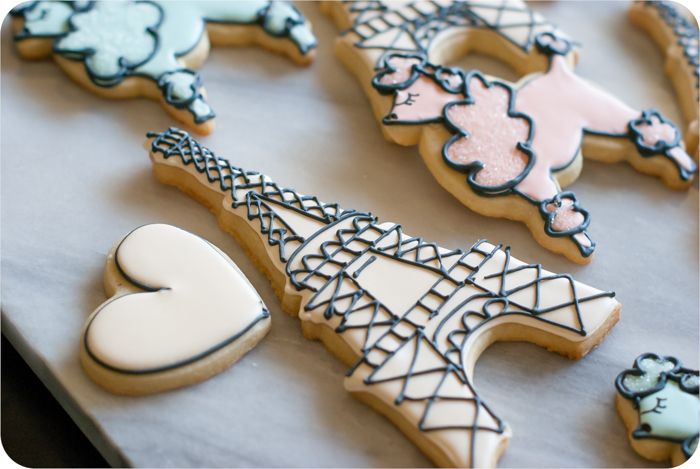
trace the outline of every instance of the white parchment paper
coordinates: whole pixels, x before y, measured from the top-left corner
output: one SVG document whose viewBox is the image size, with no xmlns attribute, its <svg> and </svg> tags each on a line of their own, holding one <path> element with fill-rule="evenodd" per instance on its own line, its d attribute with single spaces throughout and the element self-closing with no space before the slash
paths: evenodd
<svg viewBox="0 0 700 469">
<path fill-rule="evenodd" d="M 51 61 L 31 63 L 16 58 L 7 21 L 2 32 L 1 142 L 2 329 L 112 465 L 149 466 L 426 466 L 431 463 L 389 422 L 349 396 L 342 387 L 345 368 L 319 344 L 303 339 L 298 321 L 284 314 L 268 283 L 234 241 L 222 231 L 208 211 L 183 194 L 154 180 L 143 144 L 145 132 L 175 124 L 156 102 L 142 100 L 111 102 L 91 95 L 69 81 Z M 624 428 L 613 407 L 613 378 L 645 350 L 679 356 L 689 367 L 698 367 L 698 186 L 676 192 L 622 164 L 585 163 L 583 174 L 572 188 L 593 216 L 591 232 L 600 245 L 594 263 L 581 268 L 539 247 L 522 224 L 475 215 L 437 185 L 413 149 L 385 143 L 359 85 L 332 54 L 336 28 L 312 3 L 300 5 L 313 23 L 320 42 L 316 64 L 305 70 L 258 48 L 214 49 L 202 72 L 217 118 L 218 131 L 200 141 L 242 167 L 263 171 L 281 183 L 348 207 L 372 211 L 384 220 L 402 223 L 408 233 L 434 240 L 447 247 L 467 247 L 480 238 L 512 245 L 514 254 L 527 262 L 540 261 L 550 270 L 571 272 L 581 281 L 616 292 L 623 305 L 622 319 L 599 348 L 577 363 L 526 343 L 496 344 L 484 353 L 476 369 L 476 386 L 494 410 L 512 426 L 514 435 L 500 465 L 506 467 L 651 466 L 629 447 Z M 153 222 L 171 223 L 209 239 L 234 259 L 259 291 L 274 315 L 270 335 L 231 369 L 200 385 L 151 397 L 127 398 L 109 395 L 83 375 L 77 358 L 80 330 L 87 315 L 104 300 L 102 270 L 110 245 L 135 226 Z M 663 73 L 663 58 L 652 42 L 628 23 L 624 2 L 552 2 L 532 5 L 585 45 L 578 73 L 604 85 L 636 107 L 655 107 L 678 121 L 675 93 Z M 456 63 L 515 80 L 513 71 L 487 58 L 471 56 Z"/>
</svg>

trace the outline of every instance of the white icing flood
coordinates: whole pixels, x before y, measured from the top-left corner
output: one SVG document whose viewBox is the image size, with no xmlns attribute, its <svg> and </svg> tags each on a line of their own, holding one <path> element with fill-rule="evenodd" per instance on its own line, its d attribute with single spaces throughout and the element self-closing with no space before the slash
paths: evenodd
<svg viewBox="0 0 700 469">
<path fill-rule="evenodd" d="M 136 371 L 170 366 L 203 353 L 242 332 L 261 315 L 264 308 L 262 301 L 248 281 L 229 259 L 223 256 L 205 240 L 180 229 L 168 225 L 156 224 L 138 228 L 125 238 L 117 250 L 116 259 L 121 269 L 133 282 L 157 291 L 128 294 L 105 303 L 89 325 L 86 338 L 89 350 L 103 363 L 123 370 Z"/>
<path fill-rule="evenodd" d="M 378 223 L 370 215 L 346 212 L 334 205 L 333 215 L 339 216 L 322 223 L 317 217 L 330 213 L 326 204 L 278 186 L 266 176 L 247 176 L 244 190 L 240 184 L 225 191 L 227 199 L 241 204 L 230 210 L 257 231 L 270 259 L 288 276 L 287 290 L 302 296 L 299 318 L 333 330 L 362 363 L 345 382 L 349 391 L 368 393 L 401 413 L 416 428 L 433 430 L 423 434 L 460 465 L 487 465 L 508 431 L 501 420 L 481 403 L 470 399 L 476 394 L 470 385 L 470 351 L 475 342 L 466 339 L 479 336 L 474 330 L 514 323 L 561 337 L 563 341 L 571 343 L 586 340 L 606 322 L 620 305 L 610 294 L 551 273 L 536 265 L 526 265 L 486 241 L 464 251 L 446 249 L 407 235 L 394 223 Z M 222 180 L 244 182 L 238 169 L 230 167 L 226 160 L 197 151 L 193 166 L 191 153 L 178 150 L 188 134 L 172 129 L 156 138 L 152 152 L 153 164 L 176 167 L 192 174 L 208 190 L 221 190 Z M 475 447 L 471 447 L 470 429 L 475 423 L 494 431 L 477 431 Z M 455 396 L 458 400 L 433 398 Z M 274 243 L 268 234 L 275 229 Z M 215 178 L 206 180 L 205 170 Z M 165 160 L 161 152 L 169 152 Z"/>
</svg>

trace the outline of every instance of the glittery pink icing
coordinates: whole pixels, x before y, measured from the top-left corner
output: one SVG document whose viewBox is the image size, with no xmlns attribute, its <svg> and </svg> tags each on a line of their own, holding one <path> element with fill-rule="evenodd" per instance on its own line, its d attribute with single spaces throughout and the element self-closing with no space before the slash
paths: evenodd
<svg viewBox="0 0 700 469">
<path fill-rule="evenodd" d="M 560 206 L 558 207 L 554 204 L 548 204 L 546 208 L 550 213 L 554 211 L 555 215 L 551 225 L 552 229 L 556 231 L 568 231 L 581 225 L 585 220 L 584 215 L 575 210 L 571 201 L 567 199 L 563 199 Z"/>
<path fill-rule="evenodd" d="M 535 134 L 532 144 L 537 159 L 536 164 L 528 175 L 517 187 L 520 191 L 538 200 L 543 200 L 551 197 L 560 191 L 550 175 L 551 169 L 564 166 L 570 163 L 578 151 L 584 128 L 610 133 L 626 134 L 628 122 L 641 114 L 616 98 L 576 76 L 561 56 L 554 56 L 548 73 L 534 78 L 519 90 L 516 99 L 516 110 L 529 115 L 535 123 Z"/>
<path fill-rule="evenodd" d="M 509 92 L 501 86 L 492 86 L 488 88 L 477 78 L 471 78 L 469 85 L 470 94 L 474 100 L 474 104 L 460 104 L 451 106 L 448 111 L 450 122 L 468 133 L 467 137 L 462 137 L 448 147 L 447 156 L 453 163 L 465 165 L 477 161 L 481 162 L 484 166 L 475 176 L 475 181 L 481 185 L 495 187 L 510 181 L 524 172 L 528 162 L 528 157 L 516 147 L 518 142 L 526 142 L 528 138 L 529 124 L 525 119 L 508 117 Z"/>
</svg>

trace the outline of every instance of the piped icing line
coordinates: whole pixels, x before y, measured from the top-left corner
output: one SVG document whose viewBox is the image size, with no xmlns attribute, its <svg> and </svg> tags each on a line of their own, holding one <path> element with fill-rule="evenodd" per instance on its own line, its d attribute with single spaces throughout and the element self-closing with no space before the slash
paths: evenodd
<svg viewBox="0 0 700 469">
<path fill-rule="evenodd" d="M 351 367 L 346 380 L 346 388 L 359 396 L 372 396 L 410 428 L 441 451 L 436 461 L 449 466 L 493 466 L 511 431 L 472 386 L 474 351 L 482 349 L 484 336 L 513 327 L 558 337 L 554 351 L 576 358 L 588 352 L 617 320 L 620 306 L 612 292 L 601 291 L 575 281 L 570 275 L 547 272 L 541 265 L 524 263 L 511 255 L 510 248 L 480 240 L 468 249 L 449 249 L 405 233 L 399 224 L 381 221 L 369 213 L 343 208 L 284 187 L 258 172 L 241 169 L 204 147 L 184 131 L 172 128 L 162 133 L 150 133 L 147 145 L 157 178 L 204 202 L 218 217 L 224 229 L 237 236 L 272 280 L 286 310 L 299 316 L 308 337 L 319 337 Z M 532 335 L 522 334 L 521 340 L 531 340 Z M 282 284 L 275 283 L 274 278 L 284 278 Z"/>
<path fill-rule="evenodd" d="M 632 440 L 653 440 L 677 443 L 685 460 L 691 457 L 697 446 L 700 429 L 700 405 L 699 386 L 700 379 L 698 370 L 685 369 L 677 358 L 669 356 L 662 356 L 652 353 L 644 353 L 636 358 L 632 367 L 621 372 L 614 382 L 619 395 L 632 404 L 636 414 L 633 427 L 625 418 Z M 674 465 L 682 463 L 673 457 Z M 665 455 L 659 454 L 654 457 L 655 460 Z M 641 454 L 647 456 L 642 449 Z"/>
<path fill-rule="evenodd" d="M 151 224 L 134 229 L 119 242 L 111 258 L 120 278 L 130 286 L 126 289 L 123 283 L 117 283 L 119 289 L 113 297 L 96 309 L 87 322 L 83 332 L 83 347 L 89 358 L 103 368 L 125 375 L 150 375 L 182 368 L 204 359 L 238 340 L 262 321 L 270 318 L 270 313 L 252 286 L 229 258 L 204 239 L 173 226 L 161 224 Z M 187 269 L 175 268 L 187 264 Z"/>
<path fill-rule="evenodd" d="M 82 62 L 89 81 L 99 88 L 109 88 L 119 85 L 127 77 L 141 77 L 152 81 L 161 91 L 164 105 L 189 113 L 194 124 L 201 125 L 214 118 L 215 114 L 206 100 L 199 74 L 183 66 L 181 59 L 199 46 L 207 32 L 207 25 L 258 26 L 272 38 L 286 39 L 294 44 L 301 58 L 309 58 L 317 44 L 306 19 L 293 6 L 282 2 L 262 0 L 247 0 L 235 2 L 205 1 L 180 1 L 68 2 L 54 2 L 38 1 L 15 8 L 10 14 L 24 22 L 22 28 L 14 37 L 18 43 L 34 38 L 53 39 L 53 53 L 68 60 Z"/>
</svg>

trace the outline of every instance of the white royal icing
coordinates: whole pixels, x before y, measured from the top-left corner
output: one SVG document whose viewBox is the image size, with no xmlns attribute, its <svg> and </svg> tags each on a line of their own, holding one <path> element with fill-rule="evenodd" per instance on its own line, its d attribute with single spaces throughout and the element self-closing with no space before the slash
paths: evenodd
<svg viewBox="0 0 700 469">
<path fill-rule="evenodd" d="M 202 238 L 175 227 L 162 224 L 142 226 L 129 234 L 119 246 L 115 254 L 116 263 L 129 280 L 152 291 L 125 294 L 107 302 L 98 309 L 86 331 L 85 343 L 89 351 L 99 362 L 122 371 L 138 372 L 175 366 L 199 356 L 239 335 L 267 313 L 261 299 L 245 277 L 232 262 Z"/>
<path fill-rule="evenodd" d="M 464 251 L 444 248 L 406 234 L 394 223 L 379 223 L 372 217 L 278 186 L 271 178 L 255 172 L 241 170 L 203 147 L 183 131 L 173 129 L 152 136 L 151 157 L 157 172 L 174 170 L 200 188 L 192 191 L 221 192 L 228 227 L 232 216 L 256 230 L 273 267 L 287 277 L 285 292 L 299 299 L 299 319 L 311 323 L 344 344 L 347 359 L 357 365 L 345 383 L 348 390 L 369 395 L 397 411 L 413 429 L 440 449 L 458 467 L 493 465 L 510 432 L 502 421 L 476 397 L 471 374 L 486 331 L 502 325 L 523 327 L 514 330 L 512 339 L 528 340 L 534 332 L 548 334 L 573 345 L 612 325 L 611 318 L 619 306 L 613 295 L 547 271 L 536 265 L 527 265 L 509 255 L 509 251 L 483 241 Z"/>
</svg>

